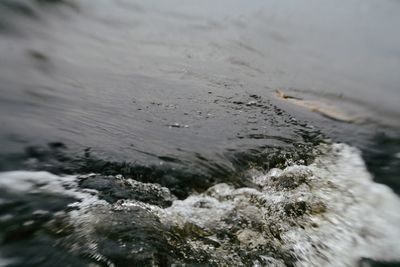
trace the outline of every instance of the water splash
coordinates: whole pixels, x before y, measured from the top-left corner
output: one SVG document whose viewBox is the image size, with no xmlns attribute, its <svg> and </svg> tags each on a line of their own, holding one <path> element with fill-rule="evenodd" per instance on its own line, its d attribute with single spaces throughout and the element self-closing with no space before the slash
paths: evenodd
<svg viewBox="0 0 400 267">
<path fill-rule="evenodd" d="M 167 189 L 155 184 L 140 183 L 128 178 L 111 176 L 88 175 L 76 176 L 58 176 L 43 172 L 30 172 L 22 171 L 1 173 L 0 188 L 5 192 L 1 200 L 1 224 L 4 230 L 1 236 L 1 257 L 12 261 L 7 266 L 29 261 L 48 266 L 56 262 L 43 247 L 55 244 L 54 249 L 67 252 L 64 257 L 68 262 L 78 262 L 83 266 L 90 262 L 103 266 L 127 266 L 133 263 L 156 266 L 190 263 L 224 266 L 234 263 L 238 266 L 356 266 L 361 257 L 379 260 L 399 260 L 400 216 L 396 211 L 400 200 L 388 187 L 373 182 L 357 149 L 342 144 L 318 146 L 316 160 L 310 166 L 294 165 L 281 169 L 275 168 L 264 174 L 252 169 L 249 173 L 255 186 L 236 188 L 224 183 L 217 184 L 200 194 L 194 194 L 183 200 L 174 200 L 171 206 L 165 208 L 165 203 L 171 203 L 171 196 Z M 101 183 L 108 179 L 111 183 L 106 183 L 110 187 L 119 187 L 106 199 L 105 194 L 110 193 L 110 188 L 87 186 L 97 179 Z M 124 190 L 135 194 L 122 194 L 119 200 L 111 198 L 121 190 L 121 184 L 125 185 Z M 52 204 L 56 199 L 61 199 L 57 205 Z M 32 244 L 41 245 L 35 250 Z"/>
</svg>

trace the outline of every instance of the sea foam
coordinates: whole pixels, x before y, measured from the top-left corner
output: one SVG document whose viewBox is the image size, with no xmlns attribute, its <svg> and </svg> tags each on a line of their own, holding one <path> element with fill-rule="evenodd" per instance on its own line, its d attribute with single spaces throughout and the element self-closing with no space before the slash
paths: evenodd
<svg viewBox="0 0 400 267">
<path fill-rule="evenodd" d="M 361 258 L 389 261 L 400 260 L 400 199 L 391 189 L 384 185 L 375 183 L 367 169 L 358 150 L 345 144 L 320 145 L 316 150 L 319 155 L 310 166 L 295 165 L 282 169 L 273 169 L 265 173 L 250 169 L 253 187 L 237 188 L 225 183 L 216 184 L 204 192 L 191 195 L 183 200 L 174 200 L 171 206 L 166 208 L 130 199 L 109 203 L 99 198 L 98 191 L 79 188 L 79 181 L 91 176 L 59 176 L 44 172 L 15 171 L 0 174 L 0 188 L 15 192 L 44 192 L 55 193 L 75 197 L 77 201 L 68 205 L 76 208 L 65 212 L 63 217 L 73 229 L 69 237 L 64 237 L 64 243 L 71 242 L 70 249 L 91 254 L 93 259 L 113 265 L 112 261 L 99 248 L 105 240 L 96 229 L 105 229 L 114 227 L 129 219 L 125 213 L 134 210 L 135 217 L 130 223 L 134 224 L 141 220 L 137 209 L 144 210 L 148 220 L 150 214 L 162 231 L 160 235 L 174 236 L 174 238 L 166 238 L 165 242 L 181 254 L 171 260 L 176 263 L 197 262 L 224 266 L 229 264 L 260 266 L 356 266 Z M 143 183 L 140 187 L 145 191 L 161 187 Z M 139 255 L 144 251 L 136 247 L 128 252 Z M 116 179 L 133 180 L 123 177 L 109 177 Z M 121 217 L 120 211 L 124 211 L 125 217 Z M 128 241 L 120 246 L 129 246 Z"/>
</svg>

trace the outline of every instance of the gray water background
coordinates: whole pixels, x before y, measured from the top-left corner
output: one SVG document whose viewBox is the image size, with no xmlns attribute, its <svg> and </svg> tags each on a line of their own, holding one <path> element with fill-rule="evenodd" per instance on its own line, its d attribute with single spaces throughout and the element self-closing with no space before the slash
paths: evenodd
<svg viewBox="0 0 400 267">
<path fill-rule="evenodd" d="M 1 169 L 21 168 L 18 155 L 28 150 L 31 156 L 42 156 L 41 152 L 30 147 L 65 147 L 76 154 L 91 153 L 105 160 L 132 162 L 141 165 L 176 163 L 194 168 L 229 168 L 232 164 L 232 153 L 255 150 L 260 151 L 305 145 L 312 135 L 322 134 L 334 139 L 365 148 L 375 144 L 375 136 L 388 131 L 396 133 L 399 125 L 400 75 L 400 37 L 398 33 L 400 2 L 391 0 L 345 1 L 152 1 L 138 2 L 125 0 L 77 1 L 4 1 L 0 4 L 0 111 L 2 159 Z M 302 98 L 331 103 L 340 109 L 371 120 L 371 124 L 362 126 L 336 122 L 277 99 L 274 92 L 278 88 Z M 399 142 L 395 141 L 386 146 L 383 154 L 396 155 Z M 246 105 L 257 98 L 258 106 Z"/>
</svg>

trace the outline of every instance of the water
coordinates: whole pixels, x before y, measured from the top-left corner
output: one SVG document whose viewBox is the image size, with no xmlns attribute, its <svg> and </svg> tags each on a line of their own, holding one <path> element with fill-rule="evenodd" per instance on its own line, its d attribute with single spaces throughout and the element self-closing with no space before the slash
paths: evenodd
<svg viewBox="0 0 400 267">
<path fill-rule="evenodd" d="M 196 264 L 211 266 L 226 266 L 233 263 L 237 266 L 349 266 L 357 266 L 361 258 L 372 258 L 378 260 L 398 260 L 399 250 L 398 241 L 400 236 L 398 207 L 400 199 L 387 187 L 373 182 L 358 151 L 346 145 L 322 145 L 315 151 L 322 154 L 310 166 L 296 165 L 282 169 L 272 169 L 266 174 L 252 169 L 249 174 L 256 187 L 235 188 L 225 183 L 217 184 L 201 194 L 195 194 L 183 200 L 173 199 L 168 189 L 152 184 L 144 184 L 119 176 L 102 177 L 98 175 L 74 176 L 56 176 L 46 172 L 34 172 L 18 171 L 1 174 L 1 187 L 8 194 L 2 194 L 2 207 L 1 222 L 3 230 L 1 237 L 3 241 L 2 258 L 12 266 L 52 266 L 60 262 L 72 266 L 84 266 L 90 263 L 96 266 L 154 266 Z M 134 196 L 125 197 L 124 192 L 137 192 L 140 199 Z M 14 254 L 15 249 L 19 251 L 18 256 Z"/>
<path fill-rule="evenodd" d="M 368 173 L 361 167 L 368 192 L 385 188 L 368 180 L 388 185 L 394 192 L 400 193 L 399 91 L 400 39 L 397 33 L 399 1 L 347 1 L 343 4 L 324 1 L 219 1 L 170 1 L 166 3 L 159 1 L 134 2 L 126 0 L 98 1 L 1 0 L 0 5 L 0 145 L 0 171 L 4 172 L 0 183 L 4 201 L 1 205 L 6 233 L 1 235 L 3 265 L 28 263 L 52 266 L 59 257 L 72 266 L 90 264 L 128 266 L 133 262 L 148 264 L 197 263 L 192 258 L 197 248 L 192 239 L 196 238 L 200 249 L 223 241 L 203 236 L 201 222 L 192 222 L 177 235 L 174 230 L 180 222 L 163 220 L 182 201 L 190 206 L 190 199 L 207 197 L 203 193 L 220 184 L 274 194 L 253 180 L 250 170 L 258 170 L 260 178 L 274 168 L 314 164 L 318 144 L 346 143 L 361 150 Z M 341 254 L 350 243 L 345 243 L 324 251 L 331 264 L 343 257 L 343 264 L 356 264 L 359 259 L 396 260 L 394 251 L 382 256 L 378 251 L 386 251 L 392 239 L 380 233 L 374 237 L 375 246 L 360 245 L 360 250 L 352 255 Z M 291 96 L 331 106 L 359 119 L 360 124 L 336 121 L 276 97 L 275 89 L 280 89 Z M 101 220 L 101 212 L 114 214 L 116 220 L 82 234 L 95 245 L 82 254 L 77 252 L 85 246 L 77 237 L 80 225 L 73 225 L 61 236 L 56 232 L 70 224 L 69 217 L 76 213 L 84 220 Z M 269 245 L 267 256 L 277 264 L 294 264 L 305 265 L 321 263 L 319 258 L 299 259 L 294 239 L 289 239 L 286 252 Z M 264 264 L 261 251 L 250 253 L 225 240 L 227 248 L 218 252 L 246 265 Z M 395 225 L 390 211 L 396 209 L 397 198 L 390 191 L 390 200 L 383 201 L 384 225 Z M 357 160 L 348 162 L 348 166 L 332 163 L 336 173 L 345 168 L 359 170 L 358 152 L 348 152 Z M 363 207 L 355 205 L 356 215 L 366 214 L 375 204 L 362 197 Z M 125 215 L 115 215 L 113 209 L 124 209 L 124 201 L 139 203 L 139 208 L 128 207 Z M 365 241 L 356 234 L 360 220 L 343 232 Z M 212 200 L 211 210 L 226 205 L 233 207 L 235 203 L 220 203 Z M 203 263 L 220 257 L 206 250 Z M 76 176 L 97 173 L 97 176 L 78 182 Z M 47 182 L 57 188 L 34 193 Z M 347 220 L 347 214 L 340 213 L 337 206 L 329 212 Z M 299 239 L 321 234 L 326 232 L 299 233 Z M 142 248 L 145 252 L 143 258 L 127 252 Z M 145 210 L 144 207 L 161 207 L 164 211 Z M 339 230 L 328 223 L 327 232 Z M 334 196 L 339 199 L 347 194 L 340 191 Z M 25 173 L 6 172 L 15 170 L 34 171 Z M 189 247 L 180 247 L 188 237 Z M 130 183 L 116 175 L 134 179 Z M 16 251 L 21 249 L 25 252 L 18 258 Z M 375 222 L 373 232 L 382 226 Z M 76 208 L 76 201 L 87 206 Z M 239 231 L 254 231 L 243 226 Z M 137 246 L 129 240 L 141 240 Z M 90 215 L 82 216 L 86 207 Z M 392 227 L 393 237 L 399 229 Z M 175 242 L 166 237 L 174 234 Z M 245 200 L 246 207 L 255 209 Z M 125 240 L 123 249 L 119 239 Z M 261 207 L 260 213 L 269 214 Z M 50 245 L 55 239 L 58 246 Z"/>
</svg>

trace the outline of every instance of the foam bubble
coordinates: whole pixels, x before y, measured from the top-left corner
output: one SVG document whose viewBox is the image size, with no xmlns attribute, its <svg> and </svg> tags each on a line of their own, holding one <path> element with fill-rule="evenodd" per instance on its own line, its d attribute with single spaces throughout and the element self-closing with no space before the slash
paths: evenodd
<svg viewBox="0 0 400 267">
<path fill-rule="evenodd" d="M 222 265 L 283 266 L 287 265 L 306 266 L 357 266 L 360 258 L 371 258 L 377 260 L 400 260 L 400 215 L 397 211 L 400 205 L 400 198 L 387 186 L 375 183 L 369 174 L 358 150 L 343 144 L 319 146 L 316 151 L 320 154 L 310 166 L 295 165 L 282 169 L 273 169 L 266 173 L 251 171 L 255 188 L 236 188 L 225 183 L 218 184 L 199 194 L 194 194 L 183 200 L 174 200 L 170 207 L 164 208 L 132 199 L 109 203 L 99 199 L 98 191 L 79 188 L 78 180 L 83 178 L 76 176 L 58 176 L 44 172 L 33 172 L 19 171 L 0 174 L 0 187 L 17 192 L 49 192 L 71 196 L 80 200 L 70 205 L 78 208 L 67 212 L 63 215 L 73 229 L 69 237 L 64 237 L 64 243 L 70 244 L 70 250 L 76 253 L 83 251 L 89 252 L 93 259 L 111 264 L 110 259 L 100 249 L 106 240 L 99 229 L 107 233 L 111 231 L 120 240 L 119 234 L 126 235 L 126 229 L 123 233 L 115 232 L 113 228 L 122 224 L 134 231 L 145 229 L 152 238 L 160 238 L 157 244 L 170 247 L 177 252 L 171 262 L 199 262 Z M 138 247 L 127 240 L 120 244 L 121 248 L 132 247 L 129 257 L 123 253 L 119 256 L 137 260 L 143 253 L 143 247 Z M 165 190 L 157 186 L 142 184 L 144 192 L 155 188 Z M 148 226 L 155 227 L 154 230 L 146 230 Z M 139 220 L 150 220 L 148 224 Z M 132 235 L 141 240 L 142 236 Z M 165 235 L 175 237 L 165 239 Z M 129 217 L 133 227 L 129 226 Z"/>
<path fill-rule="evenodd" d="M 380 260 L 400 260 L 400 215 L 397 211 L 400 206 L 400 200 L 388 187 L 373 182 L 371 176 L 368 172 L 358 150 L 342 143 L 318 148 L 324 153 L 310 166 L 290 166 L 283 170 L 275 169 L 266 174 L 255 175 L 252 180 L 263 189 L 258 190 L 249 188 L 235 189 L 225 184 L 216 185 L 203 194 L 192 196 L 183 201 L 176 201 L 170 208 L 166 209 L 168 219 L 183 222 L 190 222 L 200 226 L 213 233 L 221 232 L 221 228 L 231 229 L 239 243 L 239 247 L 253 248 L 269 242 L 268 246 L 279 252 L 274 255 L 283 266 L 289 262 L 278 254 L 289 252 L 294 258 L 290 260 L 301 266 L 356 266 L 359 259 L 365 257 Z M 271 263 L 262 259 L 253 261 L 254 265 Z M 230 248 L 236 245 L 224 244 L 225 240 L 218 240 L 224 246 Z M 194 242 L 192 246 L 199 246 L 199 242 Z"/>
</svg>

